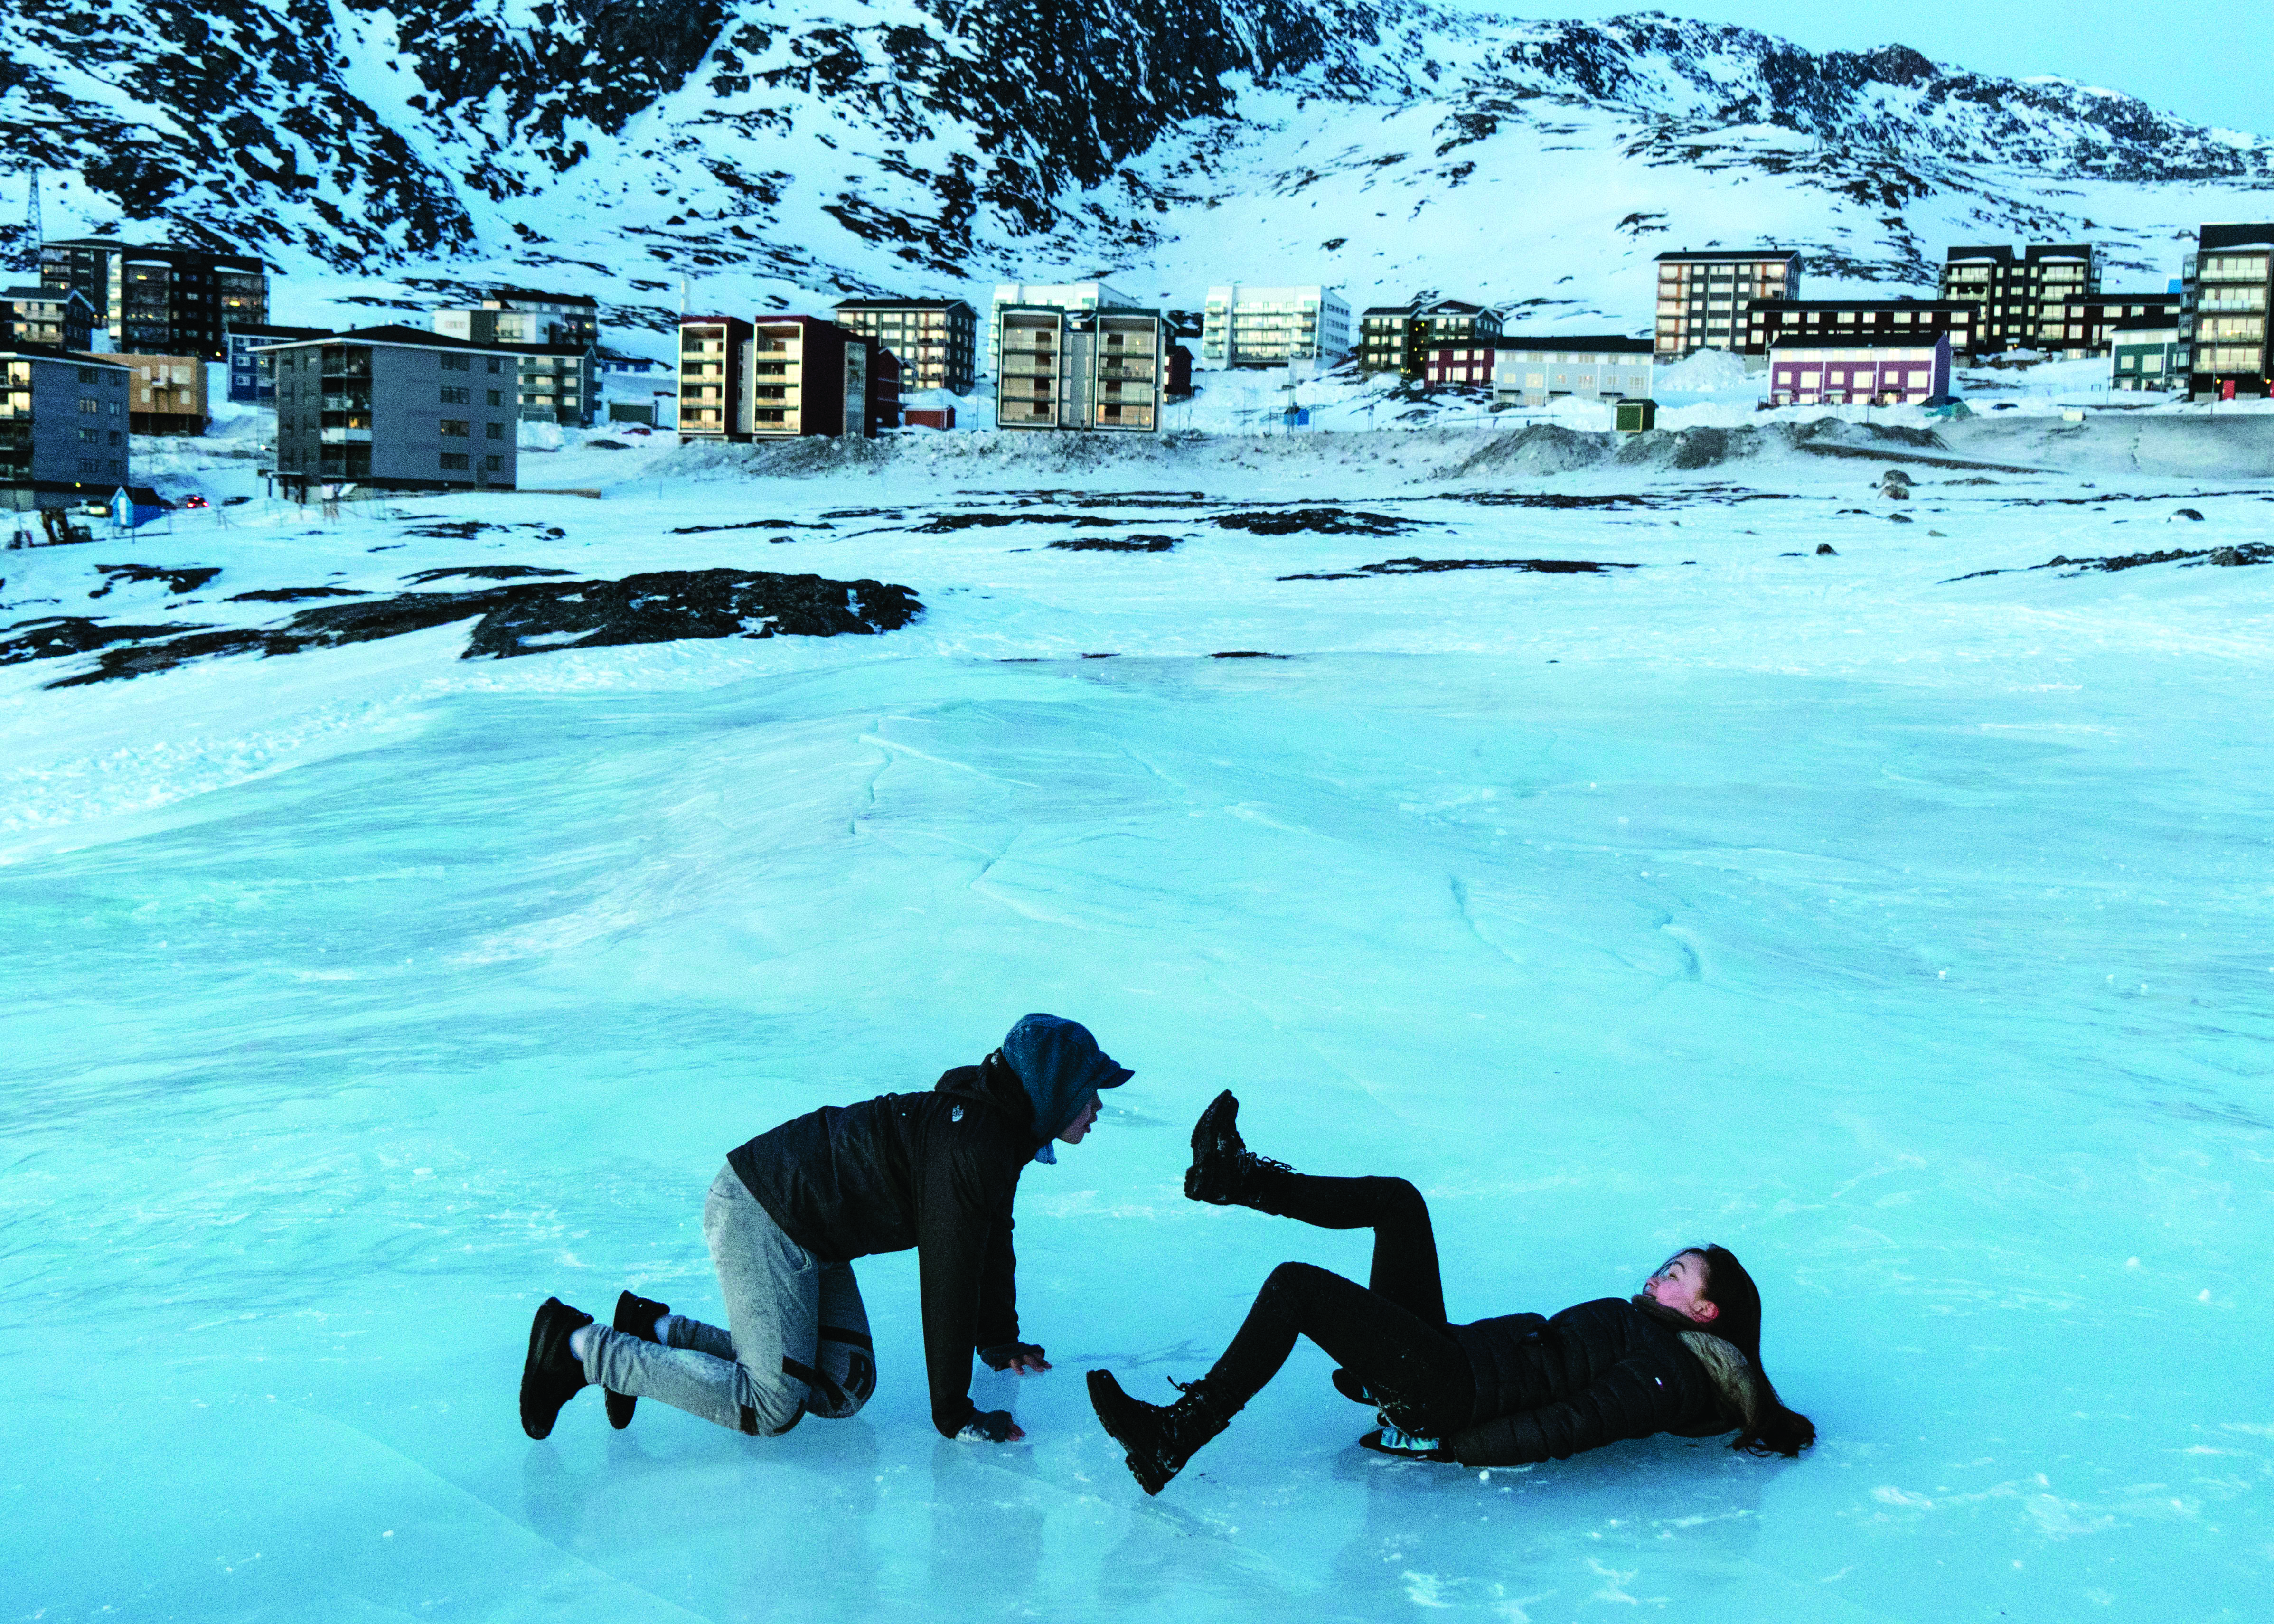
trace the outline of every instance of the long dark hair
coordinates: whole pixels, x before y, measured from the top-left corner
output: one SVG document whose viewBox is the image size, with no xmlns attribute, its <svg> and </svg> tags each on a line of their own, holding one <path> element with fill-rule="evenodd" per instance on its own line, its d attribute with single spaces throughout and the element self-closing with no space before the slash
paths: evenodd
<svg viewBox="0 0 2274 1624">
<path fill-rule="evenodd" d="M 1706 1263 L 1706 1279 L 1701 1295 L 1719 1309 L 1709 1331 L 1735 1346 L 1745 1357 L 1759 1381 L 1762 1398 L 1753 1422 L 1730 1447 L 1758 1455 L 1773 1454 L 1795 1457 L 1815 1441 L 1816 1429 L 1808 1417 L 1783 1405 L 1761 1362 L 1762 1300 L 1757 1285 L 1734 1254 L 1717 1244 L 1702 1249 Z"/>
</svg>

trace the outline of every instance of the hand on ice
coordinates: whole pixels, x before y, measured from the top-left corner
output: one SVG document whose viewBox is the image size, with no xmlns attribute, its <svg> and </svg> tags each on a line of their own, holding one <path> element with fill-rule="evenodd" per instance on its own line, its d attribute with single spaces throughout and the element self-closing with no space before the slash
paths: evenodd
<svg viewBox="0 0 2274 1624">
<path fill-rule="evenodd" d="M 1021 1374 L 1048 1371 L 1051 1368 L 1041 1346 L 1020 1342 L 1009 1342 L 979 1349 L 979 1356 L 990 1368 L 999 1371 L 1014 1370 Z"/>
<path fill-rule="evenodd" d="M 1023 1440 L 1026 1435 L 1006 1410 L 989 1412 L 975 1412 L 970 1421 L 967 1423 L 960 1436 L 999 1443 Z"/>
</svg>

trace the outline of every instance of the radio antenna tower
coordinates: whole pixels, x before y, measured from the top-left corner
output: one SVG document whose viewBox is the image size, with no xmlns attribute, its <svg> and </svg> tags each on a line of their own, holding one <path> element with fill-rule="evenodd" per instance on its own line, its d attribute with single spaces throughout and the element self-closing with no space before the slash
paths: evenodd
<svg viewBox="0 0 2274 1624">
<path fill-rule="evenodd" d="M 26 271 L 37 272 L 40 263 L 40 252 L 44 235 L 43 230 L 38 169 L 29 171 L 27 192 L 26 236 L 21 252 L 21 266 Z"/>
</svg>

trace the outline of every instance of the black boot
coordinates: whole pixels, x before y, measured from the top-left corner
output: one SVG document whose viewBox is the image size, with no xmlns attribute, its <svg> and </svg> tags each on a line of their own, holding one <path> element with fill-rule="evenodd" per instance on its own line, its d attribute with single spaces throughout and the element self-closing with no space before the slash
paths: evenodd
<svg viewBox="0 0 2274 1624">
<path fill-rule="evenodd" d="M 621 1292 L 612 1326 L 613 1330 L 656 1342 L 655 1326 L 659 1318 L 669 1312 L 667 1304 L 641 1297 L 628 1290 Z M 636 1396 L 609 1391 L 604 1395 L 606 1415 L 612 1427 L 621 1431 L 630 1424 L 636 1402 Z"/>
<path fill-rule="evenodd" d="M 1104 1430 L 1126 1450 L 1126 1463 L 1147 1494 L 1156 1496 L 1203 1445 L 1224 1430 L 1231 1417 L 1211 1395 L 1205 1379 L 1189 1385 L 1177 1402 L 1167 1408 L 1146 1403 L 1126 1395 L 1110 1373 L 1095 1370 L 1087 1376 L 1089 1396 Z"/>
<path fill-rule="evenodd" d="M 586 1383 L 582 1365 L 569 1350 L 569 1338 L 576 1330 L 592 1323 L 592 1317 L 548 1297 L 533 1317 L 519 1399 L 522 1425 L 531 1440 L 544 1440 L 552 1431 L 560 1409 Z"/>
<path fill-rule="evenodd" d="M 1352 1372 L 1344 1368 L 1337 1368 L 1331 1374 L 1330 1380 L 1337 1390 L 1347 1398 L 1369 1407 L 1377 1407 L 1380 1401 L 1368 1387 Z"/>
<path fill-rule="evenodd" d="M 1261 1158 L 1246 1149 L 1237 1130 L 1238 1099 L 1228 1089 L 1221 1093 L 1203 1111 L 1192 1132 L 1193 1162 L 1184 1179 L 1186 1198 L 1216 1205 L 1239 1205 L 1269 1210 L 1261 1206 L 1275 1181 L 1292 1172 L 1284 1164 Z"/>
</svg>

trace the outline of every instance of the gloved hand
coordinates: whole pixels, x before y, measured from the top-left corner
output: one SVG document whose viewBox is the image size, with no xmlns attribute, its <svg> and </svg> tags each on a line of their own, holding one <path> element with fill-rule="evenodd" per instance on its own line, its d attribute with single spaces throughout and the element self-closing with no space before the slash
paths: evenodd
<svg viewBox="0 0 2274 1624">
<path fill-rule="evenodd" d="M 1007 1410 L 980 1412 L 975 1410 L 959 1435 L 967 1439 L 976 1439 L 999 1443 L 1024 1439 L 1025 1434 Z"/>
<path fill-rule="evenodd" d="M 1043 1348 L 1037 1345 L 1012 1342 L 978 1349 L 979 1357 L 991 1369 L 998 1371 L 1015 1369 L 1021 1372 L 1046 1371 L 1050 1368 Z"/>
<path fill-rule="evenodd" d="M 1454 1458 L 1438 1440 L 1404 1432 L 1386 1421 L 1381 1428 L 1364 1436 L 1359 1441 L 1360 1447 L 1372 1451 L 1409 1459 L 1443 1462 Z"/>
</svg>

